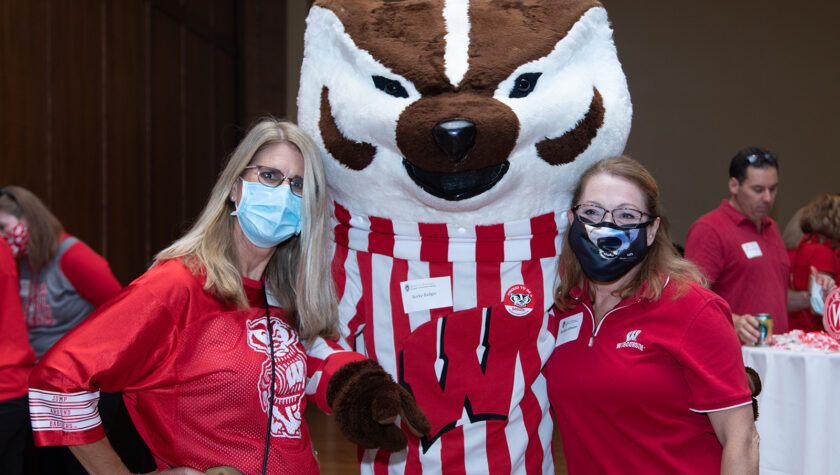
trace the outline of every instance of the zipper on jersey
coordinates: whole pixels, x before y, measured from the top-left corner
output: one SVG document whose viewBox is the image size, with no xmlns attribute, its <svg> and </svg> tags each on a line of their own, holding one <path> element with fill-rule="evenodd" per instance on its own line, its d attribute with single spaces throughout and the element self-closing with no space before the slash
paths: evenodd
<svg viewBox="0 0 840 475">
<path fill-rule="evenodd" d="M 606 313 L 596 328 L 595 323 L 594 315 L 594 311 L 585 303 L 583 303 L 584 308 L 589 312 L 592 324 L 593 330 L 589 340 L 588 347 L 592 347 L 594 343 L 594 339 L 607 317 L 612 313 L 627 307 L 639 301 L 637 300 L 622 306 L 614 308 Z"/>
</svg>

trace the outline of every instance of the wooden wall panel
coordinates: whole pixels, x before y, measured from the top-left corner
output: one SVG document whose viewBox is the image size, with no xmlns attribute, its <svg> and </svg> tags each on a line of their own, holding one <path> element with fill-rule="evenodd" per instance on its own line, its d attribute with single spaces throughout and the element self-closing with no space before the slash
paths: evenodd
<svg viewBox="0 0 840 475">
<path fill-rule="evenodd" d="M 0 2 L 0 186 L 14 184 L 24 186 L 46 200 L 49 194 L 49 135 L 46 127 L 48 114 L 49 92 L 48 45 L 49 30 L 47 26 L 49 15 L 49 6 L 45 0 L 18 1 L 4 0 Z"/>
<path fill-rule="evenodd" d="M 183 46 L 182 32 L 175 20 L 153 7 L 151 14 L 151 56 L 156 59 L 151 66 L 150 79 L 150 116 L 152 131 L 150 154 L 148 158 L 151 170 L 149 195 L 152 224 L 149 237 L 153 254 L 163 248 L 179 235 L 184 217 L 184 192 L 182 180 L 184 175 L 183 108 L 183 68 Z"/>
<path fill-rule="evenodd" d="M 282 116 L 285 103 L 283 53 L 285 0 L 79 0 L 75 2 L 44 0 L 0 0 L 0 185 L 22 184 L 39 195 L 72 232 L 106 257 L 119 280 L 126 284 L 146 270 L 154 254 L 183 234 L 202 209 L 222 165 L 249 123 L 259 114 L 269 112 Z"/>
<path fill-rule="evenodd" d="M 147 101 L 149 90 L 147 83 L 148 66 L 147 27 L 150 19 L 148 5 L 140 1 L 106 2 L 105 15 L 105 106 L 104 111 L 105 143 L 107 152 L 105 184 L 108 193 L 103 203 L 103 213 L 106 223 L 102 251 L 107 256 L 113 272 L 126 284 L 148 266 L 151 252 L 148 240 L 149 220 L 147 201 L 148 174 L 147 151 Z"/>
<path fill-rule="evenodd" d="M 214 77 L 214 48 L 196 36 L 188 32 L 186 36 L 185 73 L 185 82 L 190 85 L 185 92 L 185 178 L 184 182 L 185 200 L 185 215 L 187 221 L 194 222 L 206 202 L 217 175 L 216 165 L 218 161 L 214 155 L 215 133 L 215 86 L 214 81 L 206 79 Z"/>
<path fill-rule="evenodd" d="M 237 74 L 235 59 L 227 54 L 217 50 L 215 54 L 215 60 L 214 81 L 217 92 L 214 97 L 216 114 L 214 120 L 214 158 L 217 164 L 216 168 L 219 172 L 226 163 L 228 157 L 233 151 L 238 141 L 244 134 L 244 130 L 247 125 L 238 114 L 238 103 L 236 94 L 227 94 L 222 91 L 233 91 L 237 89 Z M 228 117 L 237 117 L 237 121 L 230 121 Z"/>
<path fill-rule="evenodd" d="M 286 17 L 286 2 L 268 1 L 245 2 L 242 15 L 245 26 L 242 30 L 242 52 L 243 56 L 242 87 L 245 92 L 241 106 L 243 111 L 243 121 L 248 125 L 261 116 L 270 115 L 282 118 L 286 115 L 286 54 L 287 43 L 285 29 L 277 19 Z"/>
<path fill-rule="evenodd" d="M 47 204 L 64 225 L 68 232 L 75 235 L 95 249 L 101 249 L 103 228 L 101 208 L 104 183 L 102 177 L 103 164 L 103 81 L 102 58 L 103 38 L 102 3 L 98 0 L 81 0 L 77 2 L 53 2 L 50 17 L 50 49 L 53 53 L 50 62 L 50 105 L 48 126 L 52 137 L 50 159 L 51 191 Z"/>
</svg>

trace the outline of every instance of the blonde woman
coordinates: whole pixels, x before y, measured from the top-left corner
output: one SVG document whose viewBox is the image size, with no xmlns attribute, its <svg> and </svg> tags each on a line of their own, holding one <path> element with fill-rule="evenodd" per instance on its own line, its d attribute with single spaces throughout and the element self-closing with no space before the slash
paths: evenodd
<svg viewBox="0 0 840 475">
<path fill-rule="evenodd" d="M 66 337 L 34 370 L 30 383 L 30 413 L 38 445 L 68 445 L 89 472 L 107 474 L 128 473 L 103 434 L 94 406 L 98 391 L 122 391 L 129 411 L 161 470 L 182 466 L 175 473 L 198 473 L 214 466 L 231 465 L 246 473 L 317 473 L 318 468 L 303 415 L 307 393 L 329 411 L 328 399 L 339 416 L 347 412 L 329 392 L 345 394 L 334 387 L 333 372 L 339 382 L 353 384 L 358 373 L 378 374 L 361 355 L 344 351 L 327 339 L 336 337 L 337 307 L 330 271 L 328 201 L 320 156 L 313 142 L 294 124 L 268 119 L 256 124 L 237 147 L 219 178 L 198 221 L 186 235 L 158 254 L 153 266 L 117 298 Z M 394 382 L 379 378 L 378 394 L 399 392 Z M 370 394 L 351 402 L 364 403 L 371 399 Z M 397 428 L 373 424 L 373 430 Z"/>
</svg>

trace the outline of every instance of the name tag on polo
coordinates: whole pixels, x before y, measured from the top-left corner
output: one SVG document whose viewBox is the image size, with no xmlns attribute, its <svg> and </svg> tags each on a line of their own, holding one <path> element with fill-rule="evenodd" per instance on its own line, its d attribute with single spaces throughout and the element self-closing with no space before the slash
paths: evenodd
<svg viewBox="0 0 840 475">
<path fill-rule="evenodd" d="M 436 278 L 428 278 L 405 281 L 400 283 L 404 312 L 409 313 L 437 308 L 449 307 L 453 305 L 451 281 L 451 277 L 438 277 Z"/>
<path fill-rule="evenodd" d="M 577 339 L 582 325 L 583 318 L 583 314 L 582 312 L 566 318 L 560 321 L 559 325 L 557 338 L 555 347 Z"/>
<path fill-rule="evenodd" d="M 741 246 L 747 258 L 750 259 L 762 256 L 762 252 L 756 240 L 751 242 L 743 243 Z"/>
</svg>

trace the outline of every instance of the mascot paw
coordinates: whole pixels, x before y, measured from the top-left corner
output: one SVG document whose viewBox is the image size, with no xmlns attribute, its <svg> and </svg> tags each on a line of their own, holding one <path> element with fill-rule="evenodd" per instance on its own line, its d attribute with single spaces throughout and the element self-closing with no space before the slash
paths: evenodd
<svg viewBox="0 0 840 475">
<path fill-rule="evenodd" d="M 331 378 L 327 388 L 327 401 L 334 413 L 340 430 L 348 439 L 366 449 L 381 448 L 390 452 L 402 450 L 407 444 L 406 434 L 394 424 L 398 415 L 412 433 L 418 436 L 425 435 L 430 429 L 430 423 L 417 405 L 413 397 L 372 359 L 350 363 L 340 368 Z"/>
<path fill-rule="evenodd" d="M 748 385 L 751 393 L 752 407 L 753 408 L 754 420 L 757 420 L 759 414 L 758 411 L 758 402 L 756 398 L 760 393 L 762 389 L 761 382 L 759 375 L 752 367 L 745 367 Z"/>
</svg>

